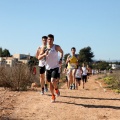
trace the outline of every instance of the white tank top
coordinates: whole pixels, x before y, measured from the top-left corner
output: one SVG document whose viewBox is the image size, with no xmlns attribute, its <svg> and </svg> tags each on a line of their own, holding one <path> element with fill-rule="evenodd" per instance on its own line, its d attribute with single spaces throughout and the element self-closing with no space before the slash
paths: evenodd
<svg viewBox="0 0 120 120">
<path fill-rule="evenodd" d="M 81 78 L 81 71 L 79 66 L 78 69 L 76 71 L 75 77 L 77 78 Z"/>
<path fill-rule="evenodd" d="M 45 66 L 46 62 L 45 57 L 40 60 L 39 61 L 39 65 L 37 66 L 41 67 Z M 41 45 L 40 50 L 42 47 Z"/>
<path fill-rule="evenodd" d="M 48 70 L 52 69 L 57 68 L 59 67 L 58 54 L 58 53 L 55 49 L 55 45 L 53 45 L 53 46 L 49 51 L 48 55 L 46 57 L 46 69 Z"/>
<path fill-rule="evenodd" d="M 87 71 L 86 67 L 82 67 L 83 73 L 82 75 L 87 75 Z"/>
</svg>

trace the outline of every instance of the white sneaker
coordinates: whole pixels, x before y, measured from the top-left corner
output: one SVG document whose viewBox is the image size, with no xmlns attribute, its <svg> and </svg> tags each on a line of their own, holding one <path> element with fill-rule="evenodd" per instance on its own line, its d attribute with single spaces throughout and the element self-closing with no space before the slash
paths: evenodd
<svg viewBox="0 0 120 120">
<path fill-rule="evenodd" d="M 44 91 L 41 91 L 40 94 L 43 95 L 44 95 Z"/>
<path fill-rule="evenodd" d="M 48 88 L 44 88 L 44 92 L 48 92 Z"/>
</svg>

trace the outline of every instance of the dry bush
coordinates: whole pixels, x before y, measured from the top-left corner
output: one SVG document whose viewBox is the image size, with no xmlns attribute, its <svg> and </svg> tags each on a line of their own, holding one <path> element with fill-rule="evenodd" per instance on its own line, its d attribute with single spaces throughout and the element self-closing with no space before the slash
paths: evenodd
<svg viewBox="0 0 120 120">
<path fill-rule="evenodd" d="M 19 65 L 17 65 L 13 67 L 0 67 L 0 86 L 4 87 L 5 88 L 10 88 L 12 90 L 16 90 L 18 91 L 23 90 L 27 90 L 27 87 L 30 86 L 31 86 L 31 84 L 34 80 L 34 76 L 30 71 L 27 65 L 21 64 Z"/>
<path fill-rule="evenodd" d="M 114 89 L 119 89 L 120 91 L 120 71 L 117 71 L 112 75 L 114 79 L 114 81 L 112 85 Z"/>
</svg>

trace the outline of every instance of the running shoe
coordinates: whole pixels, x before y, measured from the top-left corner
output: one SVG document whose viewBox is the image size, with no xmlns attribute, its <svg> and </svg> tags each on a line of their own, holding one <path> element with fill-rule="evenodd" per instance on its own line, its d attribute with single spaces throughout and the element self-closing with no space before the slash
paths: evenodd
<svg viewBox="0 0 120 120">
<path fill-rule="evenodd" d="M 72 84 L 70 87 L 70 90 L 72 90 Z"/>
<path fill-rule="evenodd" d="M 44 92 L 48 92 L 48 89 L 46 85 L 44 88 Z"/>
<path fill-rule="evenodd" d="M 55 91 L 57 97 L 60 96 L 60 92 L 58 89 L 56 90 Z"/>
<path fill-rule="evenodd" d="M 41 95 L 45 94 L 44 93 L 44 88 L 42 88 Z"/>
<path fill-rule="evenodd" d="M 72 87 L 73 85 L 73 89 L 75 89 L 75 83 L 73 83 Z"/>
<path fill-rule="evenodd" d="M 39 93 L 42 95 L 44 95 L 44 91 L 43 90 Z"/>
<path fill-rule="evenodd" d="M 55 101 L 55 95 L 52 95 L 52 97 L 51 102 L 54 103 Z"/>
</svg>

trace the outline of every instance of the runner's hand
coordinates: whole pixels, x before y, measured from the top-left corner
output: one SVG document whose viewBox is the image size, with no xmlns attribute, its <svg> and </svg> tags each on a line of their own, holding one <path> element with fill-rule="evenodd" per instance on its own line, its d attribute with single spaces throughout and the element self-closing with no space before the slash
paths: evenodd
<svg viewBox="0 0 120 120">
<path fill-rule="evenodd" d="M 50 50 L 46 50 L 45 53 L 46 57 L 48 55 L 49 51 Z"/>
<path fill-rule="evenodd" d="M 60 59 L 59 64 L 62 64 L 62 61 Z"/>
</svg>

